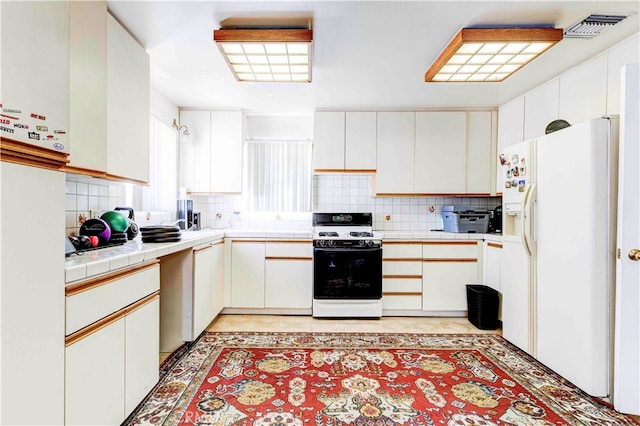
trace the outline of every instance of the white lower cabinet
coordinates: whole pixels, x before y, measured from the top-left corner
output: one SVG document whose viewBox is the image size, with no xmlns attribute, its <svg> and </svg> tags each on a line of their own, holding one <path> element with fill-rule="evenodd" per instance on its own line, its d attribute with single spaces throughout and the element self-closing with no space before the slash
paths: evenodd
<svg viewBox="0 0 640 426">
<path fill-rule="evenodd" d="M 124 348 L 125 336 L 125 318 L 123 317 L 66 348 L 65 407 L 65 425 L 116 425 L 121 423 L 125 416 L 125 352 Z"/>
<path fill-rule="evenodd" d="M 224 293 L 225 283 L 225 274 L 224 267 L 225 263 L 224 258 L 224 241 L 220 241 L 212 244 L 213 283 L 213 289 L 212 293 L 213 299 L 213 310 L 212 310 L 214 318 L 221 312 L 225 304 L 225 297 Z"/>
<path fill-rule="evenodd" d="M 313 247 L 310 241 L 303 241 L 299 242 L 267 242 L 265 253 L 265 308 L 295 308 L 308 309 L 312 308 L 313 268 Z"/>
<path fill-rule="evenodd" d="M 214 274 L 213 265 L 213 247 L 210 243 L 205 245 L 193 248 L 193 336 L 196 337 L 208 326 L 215 316 L 214 312 L 213 279 Z"/>
<path fill-rule="evenodd" d="M 423 291 L 422 310 L 446 315 L 464 315 L 467 309 L 466 294 L 466 284 L 479 283 L 481 269 L 479 265 L 479 246 L 477 242 L 453 241 L 449 242 L 428 242 L 423 245 L 423 270 L 422 287 Z"/>
<path fill-rule="evenodd" d="M 67 306 L 66 313 L 68 323 L 73 319 L 77 325 L 80 318 L 85 318 L 80 328 L 65 337 L 65 425 L 119 425 L 158 381 L 159 327 L 159 267 L 157 261 L 69 286 L 65 290 Z M 96 312 L 102 312 L 105 305 L 109 307 L 110 313 L 97 319 L 86 315 L 82 308 L 87 301 L 93 301 Z M 139 293 L 142 287 L 151 292 L 140 298 Z M 126 283 L 127 287 L 121 287 L 121 283 Z"/>
<path fill-rule="evenodd" d="M 483 283 L 488 286 L 498 291 L 501 296 L 501 281 L 502 247 L 501 243 L 486 241 L 484 242 L 483 265 Z M 501 309 L 502 305 L 500 302 L 499 309 L 498 318 L 502 320 Z"/>
<path fill-rule="evenodd" d="M 131 413 L 159 380 L 159 368 L 158 364 L 159 344 L 159 315 L 160 299 L 156 297 L 126 315 L 125 322 L 125 418 Z"/>
<path fill-rule="evenodd" d="M 422 242 L 408 242 L 386 241 L 383 244 L 383 278 L 382 282 L 383 288 L 382 300 L 383 314 L 387 311 L 402 311 L 421 310 L 422 306 Z"/>
<path fill-rule="evenodd" d="M 264 292 L 265 270 L 265 241 L 241 240 L 233 240 L 231 244 L 231 308 L 265 308 Z"/>
</svg>

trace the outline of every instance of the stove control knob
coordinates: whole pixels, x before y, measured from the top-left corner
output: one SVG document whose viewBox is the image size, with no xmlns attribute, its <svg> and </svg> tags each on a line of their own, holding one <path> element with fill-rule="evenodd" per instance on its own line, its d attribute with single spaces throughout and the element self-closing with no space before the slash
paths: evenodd
<svg viewBox="0 0 640 426">
<path fill-rule="evenodd" d="M 325 240 L 318 240 L 317 243 L 318 246 L 323 247 L 325 246 Z"/>
<path fill-rule="evenodd" d="M 359 240 L 358 243 L 359 246 L 362 247 L 366 246 L 367 242 L 364 240 Z"/>
<path fill-rule="evenodd" d="M 335 242 L 334 240 L 330 240 L 327 242 L 329 247 L 333 247 L 335 246 Z"/>
</svg>

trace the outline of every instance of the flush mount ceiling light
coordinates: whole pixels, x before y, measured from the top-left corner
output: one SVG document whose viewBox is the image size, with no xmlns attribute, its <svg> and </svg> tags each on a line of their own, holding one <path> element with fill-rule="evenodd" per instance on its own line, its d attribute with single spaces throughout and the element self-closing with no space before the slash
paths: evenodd
<svg viewBox="0 0 640 426">
<path fill-rule="evenodd" d="M 563 39 L 563 30 L 552 28 L 482 28 L 476 29 L 464 28 L 458 33 L 425 74 L 425 82 L 500 82 L 558 42 Z"/>
<path fill-rule="evenodd" d="M 214 31 L 213 38 L 238 81 L 259 82 L 311 82 L 311 53 L 312 31 L 307 29 L 221 29 Z"/>
</svg>

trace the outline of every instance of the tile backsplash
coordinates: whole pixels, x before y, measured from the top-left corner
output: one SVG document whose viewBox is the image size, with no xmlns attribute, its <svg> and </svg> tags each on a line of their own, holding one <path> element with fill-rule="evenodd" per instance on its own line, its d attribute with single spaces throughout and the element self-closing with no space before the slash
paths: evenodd
<svg viewBox="0 0 640 426">
<path fill-rule="evenodd" d="M 421 232 L 443 228 L 441 210 L 443 205 L 469 205 L 484 210 L 493 209 L 501 203 L 501 197 L 419 197 L 415 196 L 373 197 L 372 176 L 368 174 L 321 174 L 314 176 L 311 209 L 316 212 L 372 212 L 374 216 L 374 229 L 380 231 L 410 231 Z M 98 217 L 105 211 L 120 206 L 132 206 L 136 211 L 136 222 L 140 226 L 171 223 L 177 219 L 176 212 L 160 212 L 140 210 L 142 190 L 140 186 L 68 174 L 66 184 L 66 235 L 77 234 L 80 226 L 79 217 Z M 201 213 L 201 228 L 225 228 L 281 230 L 311 230 L 311 212 L 250 212 L 245 210 L 242 195 L 192 195 L 193 211 Z"/>
<path fill-rule="evenodd" d="M 484 210 L 492 209 L 501 204 L 501 197 L 418 197 L 410 196 L 388 197 L 373 197 L 372 176 L 367 174 L 362 175 L 346 174 L 323 174 L 314 176 L 311 211 L 370 212 L 374 213 L 374 229 L 381 231 L 428 231 L 432 229 L 442 229 L 443 225 L 441 214 L 442 205 L 468 205 Z M 271 212 L 244 212 L 242 195 L 192 195 L 194 212 L 201 212 L 202 227 L 220 228 L 230 226 L 235 228 L 252 229 L 283 229 L 306 230 L 311 229 L 311 213 Z"/>
</svg>

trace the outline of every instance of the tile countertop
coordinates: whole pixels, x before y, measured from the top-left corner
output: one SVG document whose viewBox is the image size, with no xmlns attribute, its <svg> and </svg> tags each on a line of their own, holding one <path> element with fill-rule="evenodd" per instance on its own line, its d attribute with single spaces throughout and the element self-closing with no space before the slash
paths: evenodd
<svg viewBox="0 0 640 426">
<path fill-rule="evenodd" d="M 225 234 L 223 230 L 210 231 L 205 230 L 196 232 L 183 232 L 181 241 L 172 243 L 143 243 L 139 237 L 122 245 L 84 252 L 80 255 L 73 255 L 67 258 L 65 263 L 66 275 L 65 280 L 67 284 L 76 281 L 88 278 L 147 261 L 176 252 L 188 249 L 195 246 L 224 238 Z"/>
<path fill-rule="evenodd" d="M 183 232 L 181 241 L 173 243 L 143 243 L 139 237 L 134 240 L 122 245 L 85 252 L 81 255 L 73 255 L 67 258 L 65 263 L 66 275 L 66 284 L 93 277 L 180 251 L 199 245 L 224 238 L 235 238 L 312 239 L 312 231 L 296 230 L 246 230 L 227 228 L 228 229 L 212 230 L 207 229 L 195 232 Z M 496 242 L 502 242 L 502 234 L 470 234 L 439 232 L 383 232 L 383 240 L 484 240 Z"/>
</svg>

